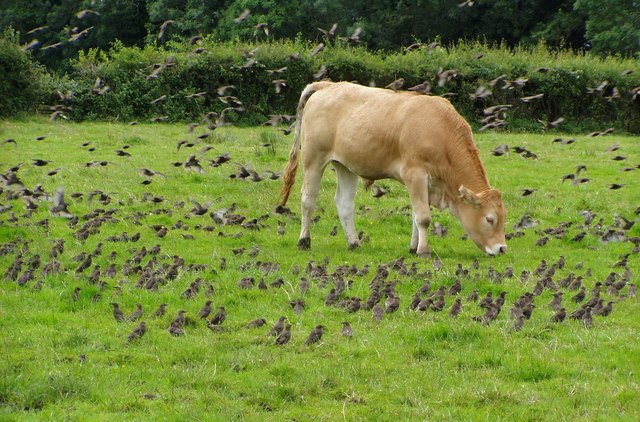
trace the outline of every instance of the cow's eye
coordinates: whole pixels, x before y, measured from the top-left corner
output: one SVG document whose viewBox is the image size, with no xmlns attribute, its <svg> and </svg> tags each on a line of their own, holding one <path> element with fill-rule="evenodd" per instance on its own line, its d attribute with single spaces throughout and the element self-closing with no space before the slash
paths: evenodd
<svg viewBox="0 0 640 422">
<path fill-rule="evenodd" d="M 491 225 L 493 225 L 495 223 L 495 219 L 491 216 L 487 216 L 485 217 L 487 222 Z"/>
</svg>

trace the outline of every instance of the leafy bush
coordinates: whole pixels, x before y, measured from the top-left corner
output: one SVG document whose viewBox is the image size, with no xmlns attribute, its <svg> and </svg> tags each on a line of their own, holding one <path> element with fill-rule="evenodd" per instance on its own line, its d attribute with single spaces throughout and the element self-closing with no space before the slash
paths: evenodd
<svg viewBox="0 0 640 422">
<path fill-rule="evenodd" d="M 73 102 L 72 119 L 148 119 L 166 115 L 170 121 L 198 120 L 207 112 L 220 112 L 228 106 L 218 99 L 217 88 L 223 85 L 235 85 L 231 94 L 240 99 L 245 112 L 229 114 L 236 123 L 253 125 L 265 122 L 270 114 L 293 114 L 300 92 L 322 66 L 326 67 L 326 77 L 336 80 L 357 81 L 365 85 L 384 86 L 399 77 L 406 79 L 405 88 L 426 81 L 430 82 L 436 96 L 448 93 L 454 106 L 478 129 L 483 108 L 497 104 L 514 104 L 508 113 L 507 130 L 529 130 L 539 127 L 537 120 L 551 121 L 564 116 L 563 129 L 575 131 L 600 130 L 612 126 L 634 133 L 640 133 L 640 97 L 633 101 L 630 91 L 640 85 L 640 66 L 637 61 L 611 57 L 606 58 L 567 51 L 551 51 L 542 43 L 536 47 L 511 49 L 504 45 L 489 46 L 478 42 L 463 42 L 451 47 L 422 48 L 395 53 L 374 52 L 336 42 L 315 55 L 310 54 L 315 45 L 301 40 L 265 43 L 221 43 L 209 37 L 198 46 L 171 42 L 162 46 L 126 47 L 116 42 L 108 52 L 90 50 L 80 54 L 74 62 L 72 78 L 78 87 Z M 455 68 L 457 75 L 443 86 L 438 86 L 438 71 Z M 111 88 L 102 95 L 91 93 L 97 77 Z M 490 96 L 479 99 L 470 98 L 479 86 L 484 86 L 492 92 Z M 541 100 L 525 104 L 520 98 L 540 93 L 545 94 Z M 274 79 L 286 79 L 286 86 L 277 94 Z M 523 86 L 504 84 L 518 78 L 528 80 Z M 588 93 L 606 80 L 607 87 L 600 92 Z M 491 86 L 491 81 L 503 74 L 505 80 Z M 200 46 L 206 50 L 198 55 L 192 51 Z M 154 77 L 150 77 L 158 66 L 164 69 Z M 165 94 L 165 101 L 151 102 Z M 256 62 L 250 67 L 245 66 L 249 59 Z M 203 91 L 205 96 L 188 97 Z M 286 67 L 280 74 L 272 71 Z"/>
<path fill-rule="evenodd" d="M 0 117 L 12 116 L 25 111 L 33 111 L 44 94 L 43 89 L 44 71 L 33 63 L 29 55 L 22 50 L 18 43 L 18 34 L 9 28 L 0 35 Z"/>
</svg>

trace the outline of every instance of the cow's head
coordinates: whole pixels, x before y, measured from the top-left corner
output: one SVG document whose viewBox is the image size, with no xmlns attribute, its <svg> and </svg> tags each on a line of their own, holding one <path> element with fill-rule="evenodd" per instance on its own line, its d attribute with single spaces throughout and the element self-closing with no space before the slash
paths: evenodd
<svg viewBox="0 0 640 422">
<path fill-rule="evenodd" d="M 466 232 L 476 245 L 488 254 L 492 256 L 505 253 L 507 249 L 504 230 L 506 219 L 506 212 L 502 200 L 500 192 L 494 189 L 490 189 L 479 193 L 475 193 L 461 185 L 459 191 L 461 200 L 457 210 L 462 224 Z"/>
</svg>

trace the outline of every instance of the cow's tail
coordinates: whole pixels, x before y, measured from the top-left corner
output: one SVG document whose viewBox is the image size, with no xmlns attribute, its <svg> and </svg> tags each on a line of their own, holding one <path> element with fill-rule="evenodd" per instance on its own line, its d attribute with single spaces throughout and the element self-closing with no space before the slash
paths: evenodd
<svg viewBox="0 0 640 422">
<path fill-rule="evenodd" d="M 289 156 L 288 162 L 283 175 L 283 185 L 281 191 L 278 205 L 282 207 L 286 204 L 292 188 L 295 182 L 298 166 L 298 155 L 300 148 L 300 140 L 303 112 L 306 103 L 312 94 L 332 84 L 332 82 L 316 82 L 306 86 L 301 95 L 297 107 L 294 140 Z"/>
</svg>

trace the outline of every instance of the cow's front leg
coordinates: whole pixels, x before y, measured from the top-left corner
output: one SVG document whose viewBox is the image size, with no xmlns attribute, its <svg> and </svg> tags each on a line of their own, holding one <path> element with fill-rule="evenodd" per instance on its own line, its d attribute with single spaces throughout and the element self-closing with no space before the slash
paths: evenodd
<svg viewBox="0 0 640 422">
<path fill-rule="evenodd" d="M 405 183 L 408 187 L 413 209 L 413 227 L 410 248 L 413 252 L 414 249 L 417 256 L 430 257 L 430 250 L 428 242 L 428 230 L 431 220 L 430 209 L 428 199 L 428 187 L 429 183 L 428 175 L 414 172 L 405 177 Z"/>
</svg>

